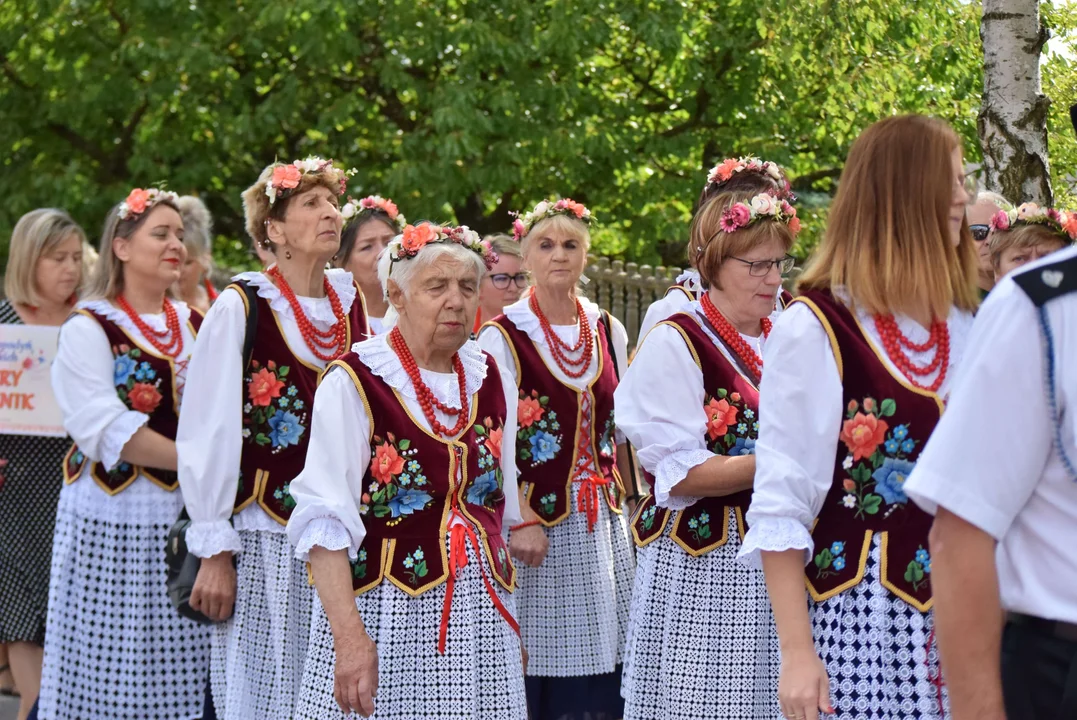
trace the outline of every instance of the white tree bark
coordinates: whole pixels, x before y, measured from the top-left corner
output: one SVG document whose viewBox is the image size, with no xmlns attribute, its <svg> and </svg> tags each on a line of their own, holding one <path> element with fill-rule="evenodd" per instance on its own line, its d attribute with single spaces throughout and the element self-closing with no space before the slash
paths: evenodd
<svg viewBox="0 0 1077 720">
<path fill-rule="evenodd" d="M 1049 33 L 1040 21 L 1038 0 L 983 0 L 981 34 L 984 50 L 984 88 L 978 126 L 984 159 L 985 181 L 987 189 L 1000 193 L 1012 202 L 1035 202 L 1049 206 L 1053 199 L 1049 173 L 1046 121 L 1050 102 L 1042 93 L 1040 70 L 1041 52 Z"/>
</svg>

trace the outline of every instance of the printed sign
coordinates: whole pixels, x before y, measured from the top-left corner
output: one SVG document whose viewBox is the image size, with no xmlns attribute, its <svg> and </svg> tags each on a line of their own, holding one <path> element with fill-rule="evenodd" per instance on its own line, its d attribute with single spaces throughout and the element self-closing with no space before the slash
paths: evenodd
<svg viewBox="0 0 1077 720">
<path fill-rule="evenodd" d="M 18 434 L 62 437 L 66 435 L 62 425 L 62 417 L 51 387 L 50 368 L 56 353 L 59 327 L 0 324 L 0 434 Z"/>
</svg>

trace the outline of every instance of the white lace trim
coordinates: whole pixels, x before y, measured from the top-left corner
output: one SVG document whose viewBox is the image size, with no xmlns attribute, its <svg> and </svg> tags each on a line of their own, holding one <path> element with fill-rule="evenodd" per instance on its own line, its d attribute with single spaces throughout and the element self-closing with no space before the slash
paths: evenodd
<svg viewBox="0 0 1077 720">
<path fill-rule="evenodd" d="M 137 338 L 145 339 L 128 315 L 122 310 L 115 306 L 109 300 L 99 299 L 79 302 L 76 307 L 80 309 L 86 309 L 104 317 L 117 325 L 129 334 Z M 141 314 L 139 318 L 155 330 L 162 331 L 167 328 L 165 312 L 153 314 Z M 190 309 L 184 302 L 173 299 L 169 299 L 176 311 L 181 327 L 189 320 L 191 313 Z"/>
<path fill-rule="evenodd" d="M 101 463 L 111 471 L 121 462 L 121 453 L 123 448 L 135 433 L 149 421 L 149 415 L 136 411 L 126 411 L 111 422 L 105 430 L 100 443 Z"/>
<path fill-rule="evenodd" d="M 674 281 L 676 285 L 681 285 L 694 293 L 698 293 L 702 292 L 701 277 L 698 271 L 691 269 L 687 269 L 680 274 Z"/>
<path fill-rule="evenodd" d="M 263 272 L 244 272 L 232 277 L 233 281 L 244 280 L 256 288 L 258 296 L 266 300 L 274 312 L 282 316 L 295 318 L 290 305 L 277 287 Z M 351 273 L 342 269 L 330 269 L 324 274 L 338 295 L 345 314 L 349 312 L 356 297 L 356 290 Z M 337 322 L 328 297 L 315 298 L 296 295 L 300 306 L 309 319 L 327 327 Z"/>
<path fill-rule="evenodd" d="M 391 387 L 407 398 L 418 402 L 417 395 L 409 377 L 398 356 L 389 344 L 387 335 L 380 335 L 352 346 L 352 350 L 358 355 L 360 361 Z M 466 389 L 469 397 L 480 389 L 485 379 L 487 370 L 485 355 L 476 341 L 468 340 L 458 351 L 464 369 Z M 420 368 L 421 377 L 440 402 L 457 410 L 460 406 L 459 389 L 455 373 L 439 373 Z"/>
<path fill-rule="evenodd" d="M 656 503 L 661 507 L 676 511 L 686 509 L 700 499 L 699 497 L 671 495 L 671 490 L 686 477 L 690 470 L 714 457 L 713 453 L 707 450 L 693 449 L 676 451 L 662 458 L 656 467 L 654 492 Z"/>
<path fill-rule="evenodd" d="M 286 527 L 273 518 L 257 503 L 253 503 L 233 516 L 232 521 L 237 532 L 259 532 L 277 534 L 286 534 Z"/>
<path fill-rule="evenodd" d="M 198 558 L 208 558 L 224 552 L 239 554 L 243 549 L 242 541 L 236 529 L 227 521 L 215 521 L 209 522 L 191 523 L 187 530 L 186 539 L 188 550 Z"/>
<path fill-rule="evenodd" d="M 295 551 L 295 556 L 299 561 L 309 562 L 309 552 L 314 547 L 322 547 L 331 551 L 347 549 L 349 557 L 353 561 L 357 559 L 358 549 L 353 547 L 349 533 L 343 524 L 337 519 L 333 517 L 320 517 L 314 519 L 308 524 L 300 538 Z"/>
<path fill-rule="evenodd" d="M 529 295 L 514 303 L 504 308 L 505 315 L 520 331 L 525 333 L 535 344 L 543 347 L 547 345 L 541 325 L 537 317 L 529 308 Z M 592 331 L 597 333 L 597 326 L 601 311 L 601 307 L 581 295 L 579 299 Z M 565 326 L 557 325 L 551 327 L 564 339 L 565 331 L 575 337 L 578 324 Z"/>
<path fill-rule="evenodd" d="M 794 549 L 803 549 L 805 553 L 804 564 L 810 562 L 814 547 L 813 540 L 807 528 L 795 518 L 768 516 L 760 519 L 750 527 L 744 539 L 738 557 L 741 562 L 756 569 L 762 569 L 761 551 L 779 552 Z"/>
</svg>

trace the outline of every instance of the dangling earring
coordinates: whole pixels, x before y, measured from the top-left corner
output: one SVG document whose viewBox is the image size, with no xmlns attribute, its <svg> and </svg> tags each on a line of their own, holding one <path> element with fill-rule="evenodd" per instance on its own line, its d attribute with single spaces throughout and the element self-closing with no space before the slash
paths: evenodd
<svg viewBox="0 0 1077 720">
<path fill-rule="evenodd" d="M 292 256 L 291 255 L 290 251 L 286 249 L 285 252 L 285 258 L 290 260 Z"/>
</svg>

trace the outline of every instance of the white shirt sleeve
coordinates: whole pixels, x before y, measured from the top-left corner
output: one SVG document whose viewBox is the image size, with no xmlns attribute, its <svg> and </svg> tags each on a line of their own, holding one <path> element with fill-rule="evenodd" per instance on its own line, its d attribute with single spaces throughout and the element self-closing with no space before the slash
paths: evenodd
<svg viewBox="0 0 1077 720">
<path fill-rule="evenodd" d="M 503 373 L 507 373 L 512 380 L 512 384 L 518 388 L 519 380 L 514 356 L 505 337 L 500 330 L 494 327 L 485 327 L 478 336 L 477 341 L 482 349 L 492 355 Z M 518 403 L 514 400 L 512 407 L 516 407 Z M 518 400 L 518 391 L 516 396 Z"/>
<path fill-rule="evenodd" d="M 612 341 L 618 378 L 625 378 L 628 368 L 628 339 L 627 332 L 622 322 L 611 314 L 612 328 Z M 614 441 L 617 446 L 626 443 L 626 437 L 618 425 L 615 411 Z"/>
<path fill-rule="evenodd" d="M 760 568 L 760 551 L 805 550 L 805 564 L 813 549 L 810 527 L 820 510 L 833 481 L 833 465 L 841 428 L 843 387 L 828 335 L 810 308 L 798 303 L 783 312 L 775 324 L 763 350 L 764 368 L 760 398 L 760 433 L 756 445 L 756 470 L 753 496 L 746 520 L 750 528 L 739 555 L 747 563 Z"/>
<path fill-rule="evenodd" d="M 504 492 L 506 496 L 502 524 L 504 534 L 510 528 L 523 522 L 519 500 L 518 485 L 518 470 L 516 464 L 516 444 L 518 393 L 511 374 L 500 365 L 499 370 L 507 407 L 505 424 L 502 436 L 501 453 Z"/>
<path fill-rule="evenodd" d="M 370 436 L 372 429 L 361 398 L 349 374 L 333 367 L 323 378 L 315 394 L 309 442 L 304 469 L 291 483 L 290 490 L 296 504 L 287 526 L 288 537 L 296 549 L 296 558 L 307 560 L 311 546 L 320 546 L 332 550 L 346 549 L 354 561 L 366 532 L 360 513 L 365 489 L 362 484 L 371 456 Z"/>
<path fill-rule="evenodd" d="M 114 382 L 114 357 L 106 334 L 96 320 L 77 313 L 64 323 L 60 331 L 57 352 L 51 371 L 53 391 L 62 414 L 64 428 L 85 455 L 111 469 L 119 464 L 121 451 L 137 430 L 148 422 L 149 415 L 128 409 L 118 396 Z"/>
<path fill-rule="evenodd" d="M 933 432 L 903 489 L 925 511 L 934 514 L 940 505 L 1000 540 L 1035 491 L 1051 451 L 1054 429 L 1045 391 L 1045 361 L 1039 319 L 1031 300 L 1009 279 L 994 289 L 976 317 L 963 364 L 943 416 Z"/>
<path fill-rule="evenodd" d="M 688 471 L 713 457 L 703 440 L 707 424 L 704 403 L 703 375 L 679 332 L 671 326 L 657 325 L 651 331 L 615 393 L 616 419 L 618 426 L 635 446 L 640 463 L 654 478 L 654 497 L 659 506 L 675 510 L 687 508 L 700 498 L 671 495 L 671 490 L 686 477 Z"/>
<path fill-rule="evenodd" d="M 243 349 L 246 325 L 245 304 L 238 291 L 226 289 L 211 307 L 201 326 L 187 372 L 187 390 L 181 410 L 177 433 L 179 483 L 191 522 L 187 535 L 188 548 L 198 557 L 211 557 L 221 552 L 242 552 L 240 536 L 230 523 L 236 496 L 242 451 Z"/>
</svg>

